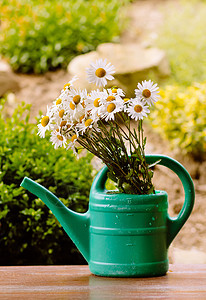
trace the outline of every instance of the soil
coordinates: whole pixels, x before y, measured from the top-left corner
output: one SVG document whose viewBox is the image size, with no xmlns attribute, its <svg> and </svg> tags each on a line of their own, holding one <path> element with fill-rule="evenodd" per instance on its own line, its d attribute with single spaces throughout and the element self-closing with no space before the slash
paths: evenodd
<svg viewBox="0 0 206 300">
<path fill-rule="evenodd" d="M 193 211 L 189 219 L 175 239 L 170 248 L 169 257 L 170 255 L 170 262 L 190 263 L 194 262 L 201 263 L 206 263 L 206 240 L 205 236 L 206 222 L 206 184 L 204 171 L 206 170 L 206 161 L 200 162 L 195 161 L 190 157 L 181 155 L 179 152 L 173 151 L 169 148 L 168 142 L 163 139 L 146 124 L 145 131 L 145 136 L 147 136 L 147 153 L 160 153 L 176 159 L 184 165 L 191 175 L 195 184 L 196 199 Z M 130 20 L 128 28 L 121 36 L 121 43 L 137 42 L 147 44 L 152 44 L 158 33 L 158 28 L 164 21 L 164 17 L 162 13 L 163 8 L 170 9 L 170 3 L 178 5 L 178 0 L 141 0 L 132 3 L 127 10 Z M 64 70 L 59 70 L 55 72 L 49 72 L 44 75 L 17 75 L 21 88 L 16 94 L 17 102 L 25 101 L 32 104 L 31 115 L 32 122 L 41 110 L 46 112 L 46 106 L 50 104 L 59 94 L 63 86 L 72 77 Z M 169 212 L 171 216 L 177 215 L 181 209 L 184 198 L 184 194 L 181 183 L 176 175 L 170 170 L 163 167 L 155 167 L 154 183 L 157 189 L 167 190 L 169 200 Z M 13 109 L 13 101 L 11 100 L 8 105 L 8 110 Z"/>
</svg>

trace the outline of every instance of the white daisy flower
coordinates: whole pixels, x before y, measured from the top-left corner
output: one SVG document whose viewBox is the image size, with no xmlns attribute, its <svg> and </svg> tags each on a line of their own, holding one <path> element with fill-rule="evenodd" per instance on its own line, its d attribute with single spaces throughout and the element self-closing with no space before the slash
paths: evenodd
<svg viewBox="0 0 206 300">
<path fill-rule="evenodd" d="M 147 117 L 147 114 L 150 113 L 150 112 L 147 105 L 145 105 L 145 103 L 139 99 L 138 98 L 134 98 L 133 100 L 132 98 L 128 105 L 126 109 L 126 111 L 130 117 L 136 121 L 139 120 L 143 119 L 143 117 Z"/>
<path fill-rule="evenodd" d="M 105 93 L 98 90 L 94 91 L 91 92 L 87 98 L 87 100 L 85 102 L 85 111 L 93 117 L 95 117 L 95 119 L 98 115 L 98 112 L 101 105 L 101 99 L 106 97 Z"/>
<path fill-rule="evenodd" d="M 79 104 L 75 106 L 75 107 L 71 105 L 71 101 L 70 103 L 70 110 L 69 108 L 70 117 L 72 121 L 72 122 L 76 123 L 74 122 L 79 122 L 79 120 L 85 116 L 85 109 L 82 104 Z"/>
<path fill-rule="evenodd" d="M 79 158 L 77 150 L 77 141 L 79 136 L 78 132 L 73 133 L 70 137 L 70 141 L 68 145 L 67 150 L 70 149 L 71 149 L 76 156 L 78 158 Z"/>
<path fill-rule="evenodd" d="M 100 100 L 100 103 L 103 105 L 109 103 L 107 102 L 111 102 L 115 101 L 118 102 L 122 104 L 123 102 L 122 98 L 121 97 L 121 96 L 116 93 L 113 93 L 111 89 L 104 89 L 103 92 L 103 94 Z"/>
<path fill-rule="evenodd" d="M 54 101 L 52 106 L 51 109 L 56 122 L 58 122 L 58 119 L 60 119 L 59 121 L 61 122 L 61 119 L 64 118 L 68 115 L 68 108 L 69 104 L 68 97 L 62 97 L 62 95 L 59 96 L 61 97 L 59 97 Z"/>
<path fill-rule="evenodd" d="M 139 97 L 141 99 L 145 100 L 148 105 L 151 105 L 158 101 L 158 99 L 160 96 L 159 94 L 158 96 L 159 90 L 157 84 L 152 84 L 154 83 L 150 80 L 148 81 L 144 80 L 146 81 L 142 81 L 142 83 L 137 85 L 138 89 L 135 89 L 135 93 L 137 98 Z"/>
<path fill-rule="evenodd" d="M 123 104 L 124 102 L 123 106 L 123 110 L 126 114 L 127 113 L 127 109 L 129 105 L 130 101 L 131 103 L 133 99 L 131 98 L 123 98 Z"/>
<path fill-rule="evenodd" d="M 56 149 L 63 146 L 65 149 L 67 141 L 65 137 L 65 136 L 62 135 L 58 129 L 53 131 L 52 130 L 50 140 L 54 146 L 54 149 Z"/>
<path fill-rule="evenodd" d="M 100 87 L 104 86 L 103 87 L 107 84 L 107 80 L 112 80 L 115 78 L 110 74 L 114 74 L 115 73 L 114 66 L 109 63 L 107 65 L 107 60 L 100 59 L 95 61 L 97 62 L 95 63 L 91 63 L 89 68 L 86 69 L 86 71 L 88 75 L 87 79 L 89 83 L 94 83 L 98 86 Z"/>
<path fill-rule="evenodd" d="M 123 102 L 114 101 L 110 102 L 109 101 L 100 107 L 99 116 L 101 119 L 105 119 L 106 123 L 109 120 L 114 120 L 115 116 L 115 114 L 121 111 L 123 111 Z"/>
<path fill-rule="evenodd" d="M 83 120 L 85 121 L 80 122 L 82 123 L 77 124 L 77 129 L 80 134 L 82 134 L 88 129 L 93 127 L 94 121 L 93 119 L 89 118 L 85 119 Z"/>
<path fill-rule="evenodd" d="M 53 103 L 54 105 L 58 105 L 61 104 L 62 101 L 68 101 L 68 97 L 70 89 L 65 89 L 65 90 L 63 89 L 60 94 L 58 98 L 56 98 L 56 99 Z"/>
<path fill-rule="evenodd" d="M 45 138 L 45 135 L 46 131 L 51 129 L 51 125 L 53 120 L 52 116 L 52 112 L 48 106 L 47 107 L 47 112 L 45 116 L 42 115 L 40 123 L 37 125 L 38 129 L 38 133 L 37 133 L 41 138 Z"/>
<path fill-rule="evenodd" d="M 58 106 L 62 104 L 62 99 L 59 95 L 58 99 L 57 97 L 56 100 L 55 99 L 53 103 L 55 108 L 55 106 Z"/>
<path fill-rule="evenodd" d="M 76 126 L 80 123 L 84 122 L 88 115 L 84 113 L 86 112 L 84 111 L 83 110 L 82 115 L 80 115 L 78 119 L 76 117 L 75 122 L 76 120 L 75 125 L 76 123 L 75 127 Z"/>
<path fill-rule="evenodd" d="M 68 111 L 68 103 L 67 103 L 64 101 L 59 105 L 53 108 L 53 119 L 52 130 L 56 129 L 56 126 L 62 127 L 61 123 L 62 124 L 66 123 L 64 124 L 70 123 L 72 122 L 70 116 L 69 112 Z"/>
<path fill-rule="evenodd" d="M 78 105 L 79 103 L 83 103 L 83 102 L 87 97 L 87 90 L 85 89 L 83 90 L 71 88 L 69 93 L 69 97 L 72 102 L 74 105 Z"/>
<path fill-rule="evenodd" d="M 69 82 L 64 85 L 63 90 L 64 91 L 68 90 L 72 87 L 74 82 L 79 78 L 75 75 Z"/>
<path fill-rule="evenodd" d="M 70 113 L 71 117 L 74 121 L 79 121 L 79 118 L 83 115 L 85 115 L 85 103 L 87 96 L 87 91 L 86 89 L 82 90 L 78 90 L 71 88 L 71 89 L 69 92 L 69 97 L 68 112 Z"/>
<path fill-rule="evenodd" d="M 125 95 L 124 91 L 120 88 L 116 87 L 111 88 L 113 89 L 109 89 L 107 90 L 112 92 L 110 93 L 112 93 L 119 96 L 124 97 Z"/>
<path fill-rule="evenodd" d="M 74 123 L 68 119 L 69 120 L 64 119 L 66 120 L 62 120 L 59 124 L 58 122 L 58 126 L 57 126 L 59 130 L 60 133 L 64 136 L 66 137 L 64 138 L 69 138 L 70 136 L 70 132 L 72 132 L 74 125 Z"/>
</svg>

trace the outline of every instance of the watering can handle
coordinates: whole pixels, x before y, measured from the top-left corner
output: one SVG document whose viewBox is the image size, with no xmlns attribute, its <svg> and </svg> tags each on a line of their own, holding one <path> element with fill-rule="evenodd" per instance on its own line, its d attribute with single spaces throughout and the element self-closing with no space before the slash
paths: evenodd
<svg viewBox="0 0 206 300">
<path fill-rule="evenodd" d="M 191 212 L 194 205 L 195 194 L 194 187 L 192 180 L 189 174 L 185 168 L 181 164 L 175 160 L 167 156 L 155 154 L 153 155 L 146 155 L 146 160 L 148 164 L 152 164 L 158 161 L 158 164 L 166 167 L 170 169 L 177 174 L 183 185 L 185 196 L 185 200 L 182 208 L 180 212 L 177 217 L 172 218 L 167 214 L 167 246 L 169 246 L 188 218 Z M 98 174 L 93 182 L 92 189 L 97 191 L 101 190 L 105 190 L 105 185 L 107 178 L 107 173 L 108 169 L 106 165 Z"/>
<path fill-rule="evenodd" d="M 171 218 L 168 214 L 167 217 L 167 244 L 168 248 L 169 246 L 186 221 L 188 218 L 194 206 L 195 194 L 193 182 L 189 174 L 185 168 L 177 161 L 167 156 L 161 155 L 157 155 L 153 154 L 155 155 L 146 155 L 146 160 L 148 164 L 151 164 L 157 162 L 155 161 L 159 161 L 158 164 L 166 167 L 170 169 L 175 173 L 176 173 L 179 178 L 181 181 L 184 189 L 185 197 L 184 203 L 182 208 L 177 217 Z"/>
</svg>

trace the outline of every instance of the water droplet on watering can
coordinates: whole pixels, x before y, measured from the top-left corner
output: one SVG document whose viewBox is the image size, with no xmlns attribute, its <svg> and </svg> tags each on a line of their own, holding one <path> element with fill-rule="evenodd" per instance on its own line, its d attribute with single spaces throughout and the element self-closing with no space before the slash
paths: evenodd
<svg viewBox="0 0 206 300">
<path fill-rule="evenodd" d="M 153 224 L 150 222 L 149 225 L 150 226 Z"/>
<path fill-rule="evenodd" d="M 155 221 L 155 217 L 152 217 L 152 220 Z"/>
<path fill-rule="evenodd" d="M 117 220 L 119 217 L 117 214 L 116 216 Z"/>
</svg>

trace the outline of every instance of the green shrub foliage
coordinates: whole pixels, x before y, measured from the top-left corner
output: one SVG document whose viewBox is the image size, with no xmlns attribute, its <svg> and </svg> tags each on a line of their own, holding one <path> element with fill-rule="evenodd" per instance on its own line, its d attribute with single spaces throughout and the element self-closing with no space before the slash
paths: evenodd
<svg viewBox="0 0 206 300">
<path fill-rule="evenodd" d="M 84 260 L 49 209 L 44 204 L 41 200 L 20 186 L 23 177 L 27 176 L 43 185 L 58 196 L 63 202 L 69 208 L 79 212 L 84 212 L 87 210 L 90 188 L 92 181 L 92 176 L 91 155 L 87 155 L 81 158 L 77 162 L 71 152 L 63 149 L 54 150 L 48 139 L 41 139 L 37 134 L 37 125 L 29 123 L 29 109 L 28 105 L 21 104 L 15 111 L 13 115 L 10 119 L 4 120 L 2 116 L 3 105 L 1 105 L 0 124 L 0 236 L 0 265 L 25 265 L 48 264 L 79 264 L 84 263 Z"/>
<path fill-rule="evenodd" d="M 156 103 L 155 107 L 150 116 L 151 124 L 163 137 L 169 140 L 172 147 L 176 149 L 181 149 L 182 154 L 191 154 L 196 159 L 200 160 L 204 158 L 206 153 L 206 81 L 204 84 L 196 83 L 191 86 L 186 88 L 176 85 L 166 87 L 161 92 L 161 99 Z"/>
<path fill-rule="evenodd" d="M 125 3 L 129 2 L 129 0 L 92 0 L 88 1 L 82 0 L 71 0 L 67 1 L 63 0 L 47 0 L 43 1 L 39 0 L 4 0 L 1 4 L 1 16 L 2 22 L 0 44 L 1 53 L 7 58 L 15 71 L 26 73 L 30 72 L 41 73 L 61 67 L 66 67 L 69 61 L 75 56 L 95 49 L 97 45 L 104 42 L 117 41 L 125 22 L 125 18 L 122 8 Z"/>
</svg>

